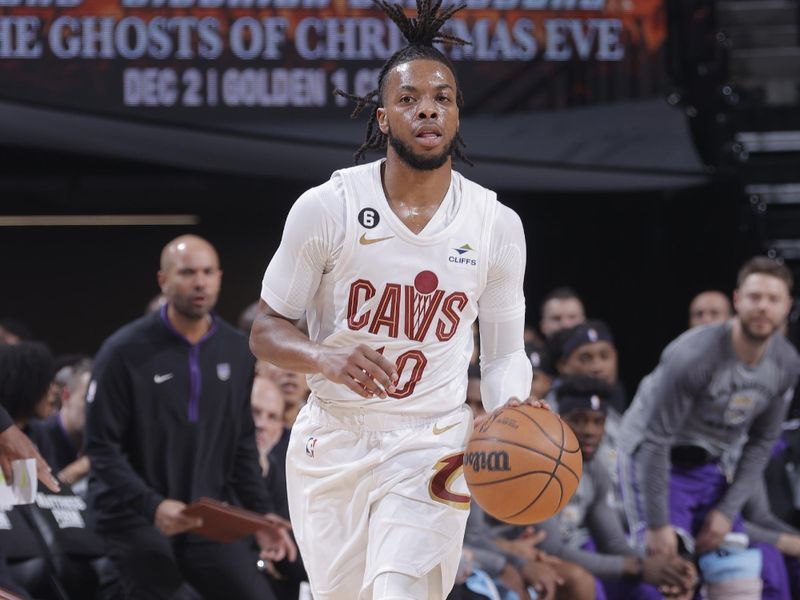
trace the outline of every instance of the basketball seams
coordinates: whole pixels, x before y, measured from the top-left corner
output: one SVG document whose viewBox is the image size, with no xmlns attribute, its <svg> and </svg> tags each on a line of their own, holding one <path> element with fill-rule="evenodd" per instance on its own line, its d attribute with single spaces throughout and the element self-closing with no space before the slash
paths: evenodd
<svg viewBox="0 0 800 600">
<path fill-rule="evenodd" d="M 549 475 L 549 479 L 534 499 L 521 510 L 506 517 L 507 518 L 513 518 L 522 514 L 537 503 L 541 497 L 545 494 L 550 485 L 554 480 L 558 483 L 559 489 L 559 498 L 556 511 L 560 510 L 564 495 L 564 490 L 563 485 L 559 479 L 554 476 L 562 462 L 561 461 L 564 451 L 564 437 L 565 435 L 563 423 L 560 419 L 556 419 L 560 426 L 562 439 L 561 444 L 557 444 L 559 448 L 559 455 L 555 460 L 555 464 Z M 535 420 L 531 419 L 544 434 L 550 439 L 551 443 L 555 443 L 539 424 Z M 565 464 L 564 466 L 571 471 Z"/>
<path fill-rule="evenodd" d="M 477 434 L 471 437 L 471 441 L 479 442 L 482 441 L 496 441 L 498 438 Z M 579 454 L 581 449 L 574 450 L 570 450 L 566 448 L 563 448 L 563 451 L 568 454 Z M 548 437 L 548 441 L 550 441 L 553 445 L 558 446 L 557 442 Z"/>
<path fill-rule="evenodd" d="M 511 445 L 542 456 L 554 461 L 555 465 L 554 464 L 553 474 L 555 473 L 559 465 L 564 467 L 566 469 L 575 477 L 578 482 L 580 481 L 580 476 L 568 465 L 561 461 L 561 453 L 557 458 L 537 449 L 524 445 L 520 443 L 508 440 L 493 438 L 482 438 L 473 440 L 477 442 L 482 441 L 504 444 Z M 503 480 L 494 480 L 498 482 Z"/>
<path fill-rule="evenodd" d="M 520 515 L 536 504 L 545 493 L 552 482 L 555 480 L 559 487 L 559 500 L 556 506 L 560 509 L 563 498 L 563 485 L 560 480 L 554 476 L 556 471 L 554 471 L 549 474 L 550 476 L 548 481 L 542 488 L 535 498 L 522 509 L 510 515 L 508 515 L 504 518 L 510 519 Z M 557 510 L 554 512 L 558 512 L 558 508 Z"/>
<path fill-rule="evenodd" d="M 480 487 L 512 481 L 530 475 L 547 475 L 552 476 L 553 472 L 546 470 L 532 470 L 502 479 L 475 483 L 471 483 L 469 487 Z"/>
<path fill-rule="evenodd" d="M 580 448 L 579 446 L 574 450 L 569 450 L 563 447 L 564 435 L 563 422 L 559 419 L 555 419 L 559 422 L 562 432 L 562 443 L 560 444 L 554 439 L 550 435 L 536 420 L 525 412 L 520 410 L 515 407 L 507 407 L 507 410 L 517 413 L 523 416 L 536 426 L 548 440 L 555 445 L 561 446 L 563 450 L 571 454 L 575 454 L 580 452 Z"/>
</svg>

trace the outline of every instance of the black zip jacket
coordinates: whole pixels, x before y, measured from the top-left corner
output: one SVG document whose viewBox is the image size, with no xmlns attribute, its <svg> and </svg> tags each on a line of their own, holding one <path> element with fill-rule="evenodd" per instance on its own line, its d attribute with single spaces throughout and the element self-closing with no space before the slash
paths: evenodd
<svg viewBox="0 0 800 600">
<path fill-rule="evenodd" d="M 156 507 L 167 497 L 188 503 L 203 496 L 234 502 L 261 514 L 270 509 L 269 498 L 261 478 L 250 405 L 250 396 L 255 363 L 244 335 L 217 317 L 205 337 L 193 346 L 172 327 L 163 311 L 148 315 L 120 329 L 105 342 L 97 355 L 87 395 L 87 453 L 91 461 L 90 496 L 101 525 L 115 528 L 141 523 L 141 517 L 153 524 Z"/>
</svg>

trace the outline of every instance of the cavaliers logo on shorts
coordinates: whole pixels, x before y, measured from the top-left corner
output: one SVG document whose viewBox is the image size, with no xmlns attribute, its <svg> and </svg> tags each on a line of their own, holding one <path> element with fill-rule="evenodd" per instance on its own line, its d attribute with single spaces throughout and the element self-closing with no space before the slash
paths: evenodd
<svg viewBox="0 0 800 600">
<path fill-rule="evenodd" d="M 463 494 L 452 490 L 452 484 L 459 476 L 463 475 L 463 466 L 464 452 L 459 452 L 446 456 L 437 462 L 434 468 L 435 472 L 431 478 L 429 484 L 429 489 L 430 497 L 434 500 L 462 510 L 469 510 L 469 505 L 471 498 L 469 494 Z"/>
</svg>

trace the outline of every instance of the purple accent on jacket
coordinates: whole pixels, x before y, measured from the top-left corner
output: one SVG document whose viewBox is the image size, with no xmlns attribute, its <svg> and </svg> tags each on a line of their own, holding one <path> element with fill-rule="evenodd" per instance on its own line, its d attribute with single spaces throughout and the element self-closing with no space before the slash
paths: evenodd
<svg viewBox="0 0 800 600">
<path fill-rule="evenodd" d="M 199 418 L 199 401 L 202 388 L 202 381 L 200 365 L 200 346 L 213 335 L 217 328 L 217 323 L 215 315 L 211 314 L 212 323 L 209 329 L 206 333 L 197 343 L 193 344 L 174 327 L 169 320 L 167 313 L 168 304 L 164 304 L 161 309 L 161 316 L 162 320 L 168 329 L 175 335 L 185 342 L 189 347 L 188 357 L 189 365 L 190 389 L 187 412 L 189 422 L 196 422 Z"/>
</svg>

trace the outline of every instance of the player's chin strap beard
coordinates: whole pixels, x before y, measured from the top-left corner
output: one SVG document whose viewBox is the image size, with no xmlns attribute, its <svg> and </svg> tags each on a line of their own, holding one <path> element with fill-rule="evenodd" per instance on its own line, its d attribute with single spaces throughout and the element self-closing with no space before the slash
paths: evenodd
<svg viewBox="0 0 800 600">
<path fill-rule="evenodd" d="M 391 129 L 386 135 L 389 144 L 404 163 L 414 169 L 422 171 L 430 171 L 435 170 L 445 165 L 450 158 L 454 155 L 454 151 L 458 138 L 458 131 L 439 155 L 427 157 L 422 157 L 414 153 L 410 146 L 398 138 L 392 135 Z"/>
</svg>

